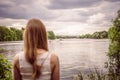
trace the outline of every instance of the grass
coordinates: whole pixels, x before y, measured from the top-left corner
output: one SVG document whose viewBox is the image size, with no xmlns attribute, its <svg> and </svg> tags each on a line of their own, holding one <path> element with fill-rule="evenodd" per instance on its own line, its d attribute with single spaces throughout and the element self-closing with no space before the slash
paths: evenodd
<svg viewBox="0 0 120 80">
<path fill-rule="evenodd" d="M 86 74 L 79 72 L 78 75 L 73 76 L 73 80 L 120 80 L 120 76 L 115 74 L 113 71 L 110 73 L 104 73 L 101 69 L 101 71 L 95 68 L 94 71 L 93 71 L 89 69 L 89 73 Z M 112 72 L 112 76 L 111 74 Z"/>
</svg>

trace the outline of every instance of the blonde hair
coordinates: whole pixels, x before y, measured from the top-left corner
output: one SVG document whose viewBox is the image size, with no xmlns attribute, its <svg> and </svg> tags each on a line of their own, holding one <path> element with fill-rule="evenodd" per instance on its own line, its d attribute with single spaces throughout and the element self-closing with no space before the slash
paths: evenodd
<svg viewBox="0 0 120 80">
<path fill-rule="evenodd" d="M 32 19 L 30 20 L 29 20 L 25 29 L 23 37 L 24 41 L 24 47 L 25 57 L 28 62 L 32 65 L 33 69 L 33 71 L 32 76 L 33 80 L 36 80 L 37 77 L 38 79 L 41 74 L 41 67 L 43 66 L 37 65 L 36 61 L 37 55 L 37 49 L 40 48 L 38 49 L 43 49 L 47 51 L 48 51 L 48 49 L 47 36 L 45 27 L 41 21 L 37 19 Z"/>
</svg>

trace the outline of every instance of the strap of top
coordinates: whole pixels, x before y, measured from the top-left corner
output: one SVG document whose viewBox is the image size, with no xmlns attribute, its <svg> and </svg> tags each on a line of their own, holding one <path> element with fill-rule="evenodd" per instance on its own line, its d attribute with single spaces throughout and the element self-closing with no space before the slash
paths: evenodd
<svg viewBox="0 0 120 80">
<path fill-rule="evenodd" d="M 42 66 L 47 59 L 48 58 L 52 57 L 51 56 L 51 54 L 47 52 L 43 53 L 42 55 L 38 55 L 37 58 L 38 59 L 42 59 L 41 62 L 41 64 L 38 64 Z M 19 61 L 24 60 L 26 60 L 24 53 L 22 52 L 23 53 L 19 53 Z M 38 61 L 37 60 L 37 62 L 38 62 Z"/>
<path fill-rule="evenodd" d="M 46 57 L 41 64 L 42 67 L 44 63 L 47 58 L 48 58 L 49 54 L 48 53 Z"/>
<path fill-rule="evenodd" d="M 48 66 L 50 70 L 50 62 L 51 54 L 48 52 L 43 53 L 42 55 L 38 55 L 37 58 L 37 64 L 42 66 L 47 64 L 48 65 L 47 68 Z M 31 63 L 30 65 L 26 60 L 24 53 L 23 52 L 19 54 L 19 58 L 20 68 L 27 67 L 31 68 L 32 69 Z M 44 65 L 44 63 L 45 63 L 45 64 Z"/>
</svg>

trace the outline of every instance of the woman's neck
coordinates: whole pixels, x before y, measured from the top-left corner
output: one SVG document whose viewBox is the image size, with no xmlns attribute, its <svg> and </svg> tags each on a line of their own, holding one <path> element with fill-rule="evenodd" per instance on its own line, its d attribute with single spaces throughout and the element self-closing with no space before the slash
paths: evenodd
<svg viewBox="0 0 120 80">
<path fill-rule="evenodd" d="M 42 54 L 43 54 L 48 51 L 44 50 L 45 49 L 39 49 L 38 47 L 37 52 L 37 54 L 41 55 Z"/>
</svg>

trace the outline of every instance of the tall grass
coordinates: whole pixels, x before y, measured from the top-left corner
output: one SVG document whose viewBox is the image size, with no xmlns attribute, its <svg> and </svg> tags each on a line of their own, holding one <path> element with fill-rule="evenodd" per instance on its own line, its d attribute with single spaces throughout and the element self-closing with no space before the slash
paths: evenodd
<svg viewBox="0 0 120 80">
<path fill-rule="evenodd" d="M 89 72 L 87 73 L 85 73 L 79 72 L 77 75 L 73 76 L 73 80 L 120 80 L 120 76 L 117 75 L 117 73 L 116 75 L 112 69 L 111 72 L 107 73 L 103 72 L 105 71 L 99 70 L 95 68 L 94 71 L 90 69 L 89 68 Z"/>
</svg>

